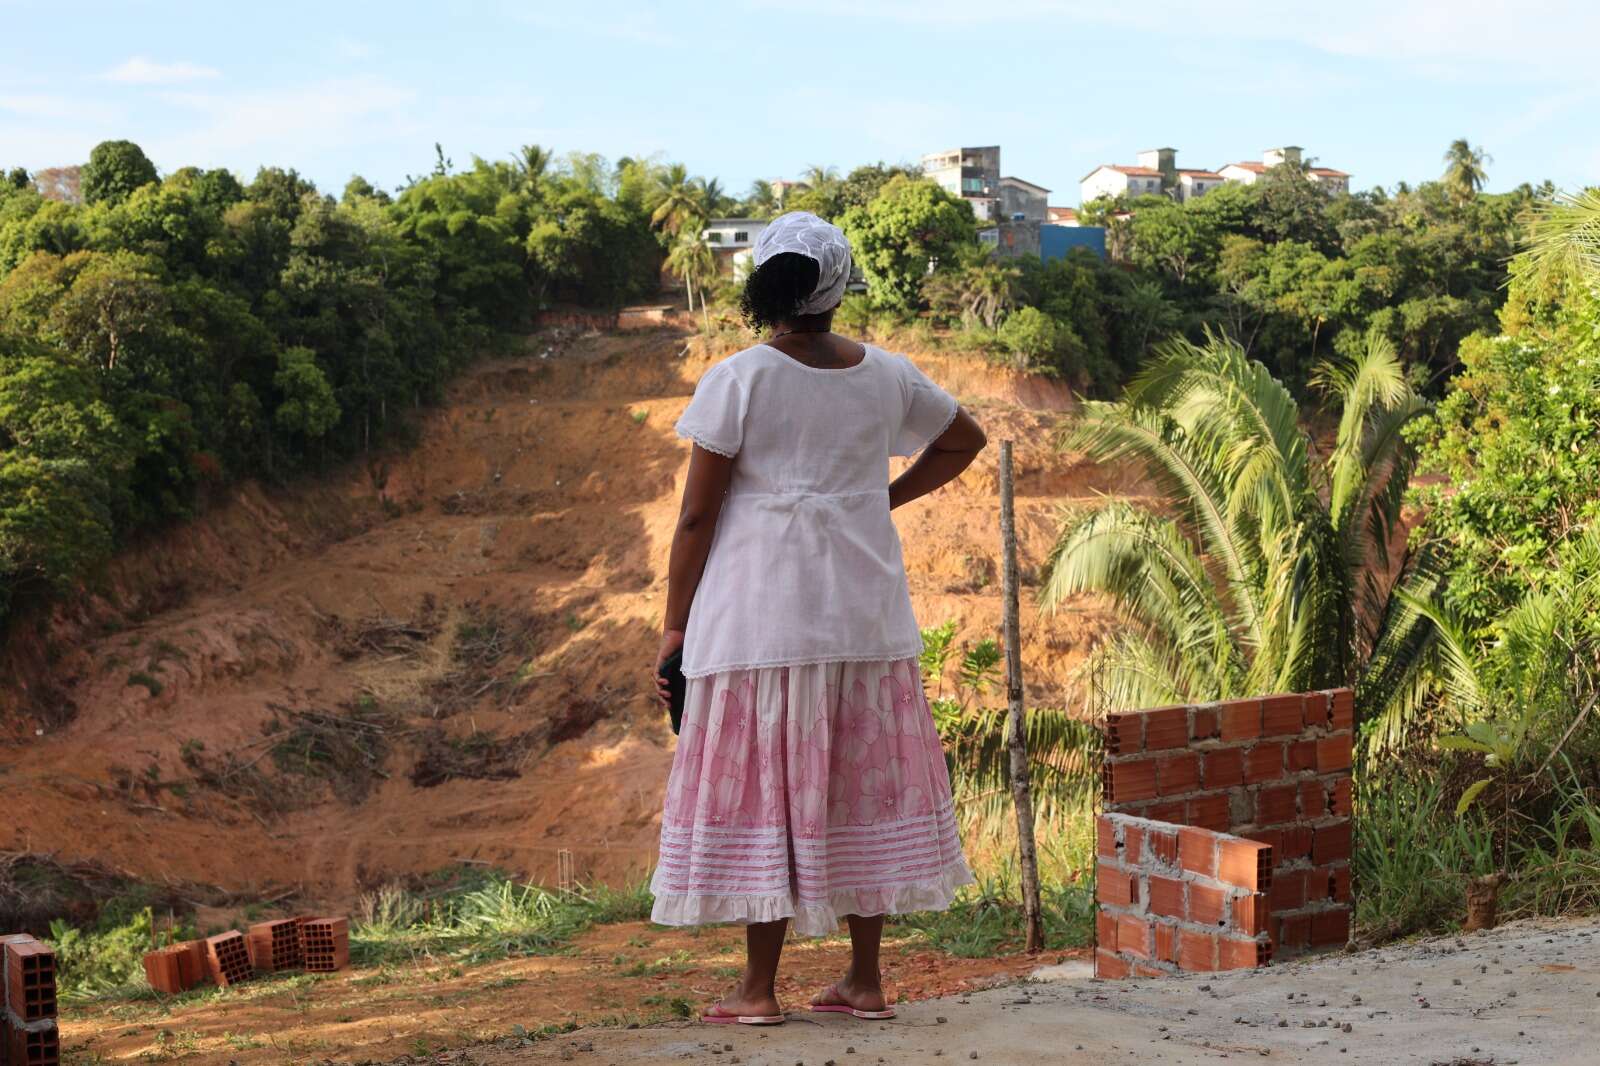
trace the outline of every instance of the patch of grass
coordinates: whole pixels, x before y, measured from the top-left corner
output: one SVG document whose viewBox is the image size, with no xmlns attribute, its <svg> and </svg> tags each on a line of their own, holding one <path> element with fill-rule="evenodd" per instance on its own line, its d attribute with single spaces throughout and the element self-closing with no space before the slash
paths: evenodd
<svg viewBox="0 0 1600 1066">
<path fill-rule="evenodd" d="M 1425 930 L 1447 928 L 1464 918 L 1464 880 L 1467 875 L 1493 872 L 1492 838 L 1473 822 L 1457 818 L 1446 801 L 1446 786 L 1438 775 L 1398 771 L 1356 775 L 1355 840 L 1352 872 L 1355 883 L 1355 920 L 1362 934 L 1380 941 Z"/>
<path fill-rule="evenodd" d="M 391 886 L 363 898 L 351 936 L 352 959 L 362 965 L 408 962 L 421 958 L 448 958 L 463 962 L 478 962 L 514 956 L 551 954 L 564 949 L 573 937 L 596 924 L 642 919 L 649 914 L 651 898 L 643 882 L 621 889 L 596 886 L 569 893 L 552 892 L 537 886 L 518 884 L 499 874 L 466 879 L 438 895 Z"/>
<path fill-rule="evenodd" d="M 669 973 L 679 973 L 691 968 L 690 964 L 692 957 L 687 951 L 681 949 L 669 955 L 653 960 L 641 960 L 623 968 L 619 971 L 622 976 L 631 977 L 652 976 Z"/>
</svg>

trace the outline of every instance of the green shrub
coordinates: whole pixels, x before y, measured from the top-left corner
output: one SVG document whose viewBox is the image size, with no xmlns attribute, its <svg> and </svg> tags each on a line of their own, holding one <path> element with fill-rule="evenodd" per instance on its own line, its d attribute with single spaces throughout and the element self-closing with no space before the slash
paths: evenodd
<svg viewBox="0 0 1600 1066">
<path fill-rule="evenodd" d="M 1059 369 L 1057 358 L 1062 339 L 1062 329 L 1050 316 L 1034 307 L 1023 307 L 1009 314 L 1000 324 L 996 334 L 998 340 L 1010 354 L 1014 368 L 1024 371 L 1053 373 Z"/>
</svg>

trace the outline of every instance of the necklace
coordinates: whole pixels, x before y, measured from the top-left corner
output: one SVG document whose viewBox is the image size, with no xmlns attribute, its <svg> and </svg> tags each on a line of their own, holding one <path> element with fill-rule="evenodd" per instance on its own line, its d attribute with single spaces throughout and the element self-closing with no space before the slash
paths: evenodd
<svg viewBox="0 0 1600 1066">
<path fill-rule="evenodd" d="M 784 336 L 798 334 L 817 334 L 831 332 L 829 329 L 789 329 L 773 333 L 771 339 L 775 340 Z"/>
</svg>

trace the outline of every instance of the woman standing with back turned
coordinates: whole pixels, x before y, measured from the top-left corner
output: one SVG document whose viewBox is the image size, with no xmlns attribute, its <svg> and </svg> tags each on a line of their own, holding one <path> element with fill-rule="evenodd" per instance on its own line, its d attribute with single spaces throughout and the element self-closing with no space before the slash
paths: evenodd
<svg viewBox="0 0 1600 1066">
<path fill-rule="evenodd" d="M 850 271 L 850 250 L 842 231 L 813 215 L 797 212 L 780 216 L 760 234 L 741 303 L 750 325 L 770 338 L 715 365 L 702 378 L 676 430 L 695 444 L 671 554 L 664 633 L 656 668 L 681 647 L 688 694 L 665 802 L 652 919 L 671 926 L 733 921 L 747 926 L 747 967 L 739 986 L 701 1016 L 704 1021 L 773 1024 L 785 1020 L 773 988 L 787 924 L 803 935 L 826 935 L 846 916 L 854 949 L 850 970 L 812 1000 L 812 1009 L 888 1018 L 877 957 L 885 914 L 946 908 L 958 888 L 973 881 L 957 836 L 947 768 L 919 675 L 920 632 L 912 613 L 900 542 L 889 511 L 955 479 L 986 445 L 983 431 L 956 401 L 904 358 L 829 332 Z M 889 455 L 918 456 L 891 484 Z"/>
</svg>

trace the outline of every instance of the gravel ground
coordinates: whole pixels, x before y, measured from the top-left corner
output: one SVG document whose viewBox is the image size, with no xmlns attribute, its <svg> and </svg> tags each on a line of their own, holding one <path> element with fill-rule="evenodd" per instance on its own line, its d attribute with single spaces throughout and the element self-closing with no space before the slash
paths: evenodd
<svg viewBox="0 0 1600 1066">
<path fill-rule="evenodd" d="M 637 1030 L 586 1030 L 517 1047 L 514 1042 L 471 1049 L 444 1060 L 493 1066 L 567 1061 L 588 1064 L 684 1063 L 828 1066 L 976 1062 L 1022 1066 L 1063 1063 L 1209 1063 L 1219 1059 L 1267 1057 L 1281 1063 L 1600 1065 L 1600 921 L 1519 922 L 1485 934 L 1440 938 L 1246 971 L 1142 981 L 1096 981 L 1080 965 L 1045 969 L 1026 982 L 957 997 L 907 1004 L 893 1022 L 860 1022 L 844 1016 L 795 1013 L 785 1026 L 769 1028 L 687 1025 Z"/>
</svg>

